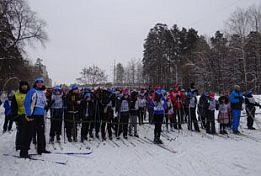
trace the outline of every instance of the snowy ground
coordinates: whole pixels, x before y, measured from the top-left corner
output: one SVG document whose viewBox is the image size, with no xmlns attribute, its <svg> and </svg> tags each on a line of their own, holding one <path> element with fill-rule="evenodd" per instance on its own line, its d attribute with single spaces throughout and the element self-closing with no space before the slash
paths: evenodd
<svg viewBox="0 0 261 176">
<path fill-rule="evenodd" d="M 241 130 L 247 136 L 237 136 L 230 134 L 228 138 L 217 136 L 211 136 L 204 133 L 195 133 L 186 130 L 186 126 L 182 126 L 185 130 L 167 133 L 162 139 L 167 147 L 178 152 L 174 154 L 153 144 L 145 143 L 141 140 L 137 140 L 133 138 L 129 138 L 130 142 L 121 140 L 113 142 L 108 141 L 104 144 L 95 140 L 86 144 L 92 147 L 92 154 L 85 156 L 75 156 L 59 155 L 51 154 L 49 155 L 35 156 L 49 161 L 34 161 L 5 156 L 2 154 L 13 154 L 18 156 L 18 152 L 15 152 L 14 146 L 15 134 L 15 124 L 11 133 L 0 134 L 0 173 L 4 176 L 26 176 L 31 175 L 35 176 L 52 175 L 56 176 L 89 175 L 93 175 L 97 176 L 101 175 L 122 176 L 143 176 L 164 175 L 201 176 L 243 176 L 247 175 L 256 176 L 261 176 L 261 115 L 257 115 L 257 122 L 260 122 L 254 126 L 259 130 L 253 131 L 245 129 L 246 125 L 246 117 L 242 117 Z M 63 150 L 56 144 L 56 151 L 53 146 L 48 144 L 48 149 L 54 152 L 83 152 L 87 150 L 84 146 L 78 143 L 62 143 Z M 143 140 L 145 136 L 152 139 L 153 133 L 153 128 L 147 125 L 138 128 L 140 136 Z M 51 161 L 67 161 L 67 165 L 59 165 Z M 0 124 L 2 129 L 4 116 L 2 112 L 0 115 Z M 30 153 L 35 153 L 35 149 L 32 145 Z M 176 140 L 167 140 L 167 138 L 172 139 Z M 258 108 L 258 113 L 261 112 Z"/>
</svg>

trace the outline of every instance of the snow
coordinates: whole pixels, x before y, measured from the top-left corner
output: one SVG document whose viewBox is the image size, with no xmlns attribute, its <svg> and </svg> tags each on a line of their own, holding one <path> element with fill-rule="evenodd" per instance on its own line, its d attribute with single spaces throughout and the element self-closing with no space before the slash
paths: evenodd
<svg viewBox="0 0 261 176">
<path fill-rule="evenodd" d="M 156 145 L 140 142 L 134 138 L 127 139 L 132 142 L 125 141 L 124 145 L 121 139 L 120 141 L 113 140 L 121 147 L 118 147 L 110 141 L 98 145 L 98 141 L 95 140 L 87 143 L 92 149 L 92 154 L 85 156 L 79 156 L 57 155 L 53 154 L 38 156 L 37 157 L 48 160 L 45 162 L 28 160 L 5 156 L 2 154 L 13 154 L 18 156 L 18 152 L 15 151 L 14 144 L 16 130 L 14 124 L 12 133 L 0 134 L 0 173 L 4 176 L 26 176 L 31 175 L 35 176 L 52 175 L 56 176 L 89 175 L 102 176 L 102 175 L 125 176 L 130 176 L 135 175 L 140 176 L 169 175 L 174 176 L 178 175 L 189 176 L 229 176 L 241 176 L 246 175 L 257 176 L 261 175 L 261 125 L 255 126 L 259 130 L 253 131 L 245 129 L 246 125 L 246 117 L 242 117 L 241 122 L 241 132 L 247 135 L 246 137 L 232 135 L 228 138 L 207 135 L 204 133 L 198 133 L 187 131 L 185 124 L 182 131 L 171 132 L 166 134 L 175 140 L 171 141 L 164 137 L 162 139 L 166 146 L 178 152 L 175 154 L 163 149 Z M 62 143 L 63 150 L 56 144 L 56 151 L 52 146 L 48 144 L 47 148 L 54 152 L 83 152 L 88 150 L 79 143 Z M 139 127 L 139 132 L 140 138 L 147 137 L 153 139 L 153 126 L 145 125 Z M 1 129 L 3 124 L 4 116 L 2 107 L 1 107 L 0 121 Z M 59 165 L 49 161 L 67 161 L 67 165 Z M 48 133 L 49 121 L 47 121 L 47 127 L 46 136 L 48 142 Z M 257 114 L 257 121 L 261 122 L 261 115 Z M 36 153 L 32 144 L 30 153 Z M 163 127 L 164 133 L 166 133 L 165 125 Z M 257 113 L 261 113 L 258 108 Z M 256 97 L 260 100 L 261 96 Z M 131 143 L 136 145 L 135 147 Z"/>
</svg>

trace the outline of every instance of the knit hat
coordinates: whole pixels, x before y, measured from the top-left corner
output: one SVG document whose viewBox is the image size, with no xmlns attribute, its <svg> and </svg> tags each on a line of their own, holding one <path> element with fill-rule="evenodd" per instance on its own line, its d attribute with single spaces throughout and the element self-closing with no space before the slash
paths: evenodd
<svg viewBox="0 0 261 176">
<path fill-rule="evenodd" d="M 72 91 L 77 90 L 78 90 L 78 86 L 77 85 L 73 85 L 71 88 Z"/>
<path fill-rule="evenodd" d="M 39 77 L 35 79 L 35 83 L 43 82 L 41 83 L 45 82 L 44 81 L 43 77 Z"/>
</svg>

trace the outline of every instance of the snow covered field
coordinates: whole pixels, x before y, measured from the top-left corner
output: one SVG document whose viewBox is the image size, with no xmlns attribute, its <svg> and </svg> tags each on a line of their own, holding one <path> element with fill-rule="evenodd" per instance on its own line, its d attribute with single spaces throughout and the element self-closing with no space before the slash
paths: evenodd
<svg viewBox="0 0 261 176">
<path fill-rule="evenodd" d="M 85 145 L 79 143 L 62 143 L 62 149 L 57 143 L 54 147 L 48 144 L 47 148 L 53 152 L 80 152 L 89 151 L 85 148 L 88 144 L 92 149 L 92 154 L 83 156 L 81 155 L 74 156 L 54 154 L 38 156 L 34 158 L 41 158 L 47 161 L 37 161 L 21 159 L 9 156 L 2 156 L 5 154 L 18 155 L 14 147 L 14 143 L 16 130 L 14 124 L 12 133 L 0 134 L 0 176 L 43 176 L 52 175 L 56 176 L 89 175 L 93 175 L 98 176 L 102 175 L 121 176 L 160 176 L 176 175 L 189 176 L 243 176 L 247 175 L 252 176 L 261 176 L 261 115 L 258 113 L 256 122 L 260 123 L 253 125 L 259 130 L 253 131 L 245 129 L 246 125 L 246 117 L 242 117 L 241 124 L 241 132 L 246 136 L 237 136 L 230 134 L 228 138 L 224 137 L 207 135 L 204 133 L 198 133 L 187 131 L 185 124 L 182 131 L 171 132 L 166 134 L 164 125 L 164 135 L 162 139 L 165 144 L 168 148 L 176 151 L 176 154 L 161 148 L 156 145 L 144 142 L 144 136 L 153 140 L 153 126 L 146 125 L 139 127 L 139 134 L 142 139 L 129 138 L 129 142 L 125 140 L 116 141 L 114 138 L 115 143 L 109 141 L 102 143 L 96 140 L 89 142 Z M 4 118 L 2 107 L 1 106 L 0 123 L 0 128 L 2 129 Z M 57 161 L 66 162 L 66 165 L 62 165 L 52 162 Z M 32 144 L 30 153 L 36 153 Z M 47 140 L 48 142 L 48 134 L 49 130 L 47 130 Z M 260 113 L 259 108 L 256 112 Z M 49 126 L 49 120 L 46 125 Z"/>
</svg>

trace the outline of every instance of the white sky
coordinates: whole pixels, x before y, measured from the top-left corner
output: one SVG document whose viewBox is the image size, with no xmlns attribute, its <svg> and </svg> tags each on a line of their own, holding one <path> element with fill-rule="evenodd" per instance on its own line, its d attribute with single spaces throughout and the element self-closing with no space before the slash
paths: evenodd
<svg viewBox="0 0 261 176">
<path fill-rule="evenodd" d="M 29 56 L 34 60 L 38 57 L 42 58 L 54 83 L 73 83 L 80 75 L 79 73 L 84 66 L 95 64 L 105 70 L 107 75 L 112 75 L 113 61 L 125 63 L 132 58 L 141 59 L 143 55 L 143 43 L 150 29 L 158 22 L 167 24 L 170 26 L 177 23 L 179 27 L 192 27 L 199 31 L 199 34 L 211 36 L 217 30 L 222 30 L 224 27 L 224 22 L 237 7 L 246 8 L 251 5 L 261 3 L 261 0 L 28 0 L 32 9 L 37 12 L 39 17 L 43 18 L 48 24 L 47 31 L 50 39 L 46 44 L 46 48 L 38 47 L 28 49 Z"/>
</svg>

